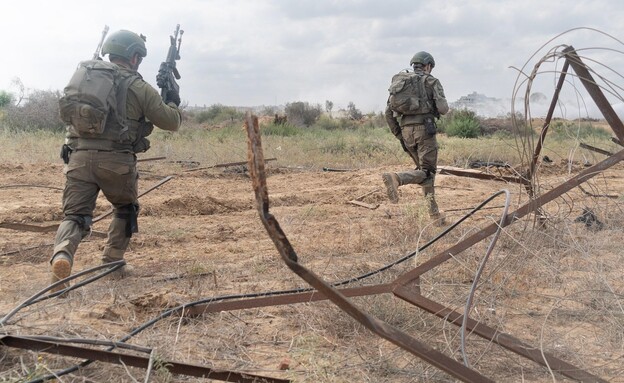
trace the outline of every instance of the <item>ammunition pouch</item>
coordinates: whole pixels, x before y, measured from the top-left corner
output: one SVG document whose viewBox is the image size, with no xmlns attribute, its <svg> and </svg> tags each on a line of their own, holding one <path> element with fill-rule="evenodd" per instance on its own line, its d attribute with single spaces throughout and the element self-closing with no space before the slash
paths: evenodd
<svg viewBox="0 0 624 383">
<path fill-rule="evenodd" d="M 138 219 L 139 204 L 130 204 L 119 207 L 115 214 L 116 218 L 125 220 L 126 224 L 125 229 L 125 234 L 126 238 L 131 238 L 133 233 L 138 233 Z"/>
<path fill-rule="evenodd" d="M 147 151 L 151 146 L 150 142 L 146 137 L 152 133 L 153 129 L 153 124 L 142 119 L 138 125 L 136 138 L 132 145 L 132 149 L 134 153 L 141 153 Z"/>
<path fill-rule="evenodd" d="M 151 143 L 150 142 L 147 138 L 143 137 L 142 137 L 133 145 L 132 149 L 134 153 L 141 153 L 146 151 L 151 147 Z"/>
<path fill-rule="evenodd" d="M 63 160 L 64 164 L 68 164 L 70 155 L 73 150 L 69 145 L 65 144 L 63 144 L 63 145 L 60 152 L 60 158 Z"/>
<path fill-rule="evenodd" d="M 423 121 L 425 127 L 425 131 L 428 135 L 432 136 L 436 134 L 437 133 L 436 124 L 434 118 L 430 116 L 426 116 Z"/>
</svg>

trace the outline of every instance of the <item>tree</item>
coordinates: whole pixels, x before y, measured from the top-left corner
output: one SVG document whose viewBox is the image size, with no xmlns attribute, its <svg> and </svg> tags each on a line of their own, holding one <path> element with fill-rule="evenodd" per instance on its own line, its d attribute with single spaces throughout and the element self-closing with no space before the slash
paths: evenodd
<svg viewBox="0 0 624 383">
<path fill-rule="evenodd" d="M 332 116 L 333 115 L 331 115 L 334 104 L 332 101 L 328 100 L 326 100 L 325 103 L 325 107 L 326 113 L 327 111 L 331 119 Z"/>
<path fill-rule="evenodd" d="M 358 120 L 362 119 L 363 116 L 361 111 L 360 110 L 356 108 L 355 104 L 353 102 L 349 102 L 348 107 L 347 105 L 347 110 L 349 118 L 354 120 Z"/>
<path fill-rule="evenodd" d="M 19 77 L 14 77 L 12 80 L 11 85 L 17 88 L 18 90 L 18 94 L 16 102 L 16 106 L 19 106 L 24 98 L 25 97 L 26 89 L 23 83 Z"/>
<path fill-rule="evenodd" d="M 6 91 L 2 90 L 0 90 L 0 108 L 3 108 L 13 103 L 13 95 L 10 93 Z"/>
</svg>

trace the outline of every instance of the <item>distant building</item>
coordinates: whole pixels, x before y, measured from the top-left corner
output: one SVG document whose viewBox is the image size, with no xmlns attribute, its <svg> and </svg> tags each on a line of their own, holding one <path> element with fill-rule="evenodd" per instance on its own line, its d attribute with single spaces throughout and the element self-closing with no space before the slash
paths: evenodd
<svg viewBox="0 0 624 383">
<path fill-rule="evenodd" d="M 500 99 L 489 97 L 486 96 L 473 91 L 471 94 L 465 96 L 461 96 L 458 100 L 450 104 L 451 107 L 461 109 L 461 108 L 468 109 L 477 108 L 481 107 L 485 105 L 495 104 L 499 104 L 503 101 Z"/>
<path fill-rule="evenodd" d="M 471 94 L 465 96 L 461 96 L 458 100 L 450 103 L 449 106 L 453 109 L 466 109 L 475 112 L 477 115 L 485 117 L 492 117 L 503 116 L 509 113 L 509 103 L 501 99 L 489 97 L 473 91 Z"/>
</svg>

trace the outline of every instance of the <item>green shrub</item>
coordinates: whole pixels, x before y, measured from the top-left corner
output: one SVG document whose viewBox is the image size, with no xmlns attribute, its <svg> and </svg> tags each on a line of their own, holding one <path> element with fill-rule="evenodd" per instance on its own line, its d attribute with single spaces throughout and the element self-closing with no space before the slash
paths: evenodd
<svg viewBox="0 0 624 383">
<path fill-rule="evenodd" d="M 203 110 L 196 113 L 195 118 L 196 122 L 200 123 L 217 124 L 225 122 L 233 123 L 235 119 L 236 120 L 243 118 L 244 114 L 233 107 L 226 106 L 219 104 L 215 104 L 210 106 L 207 110 Z"/>
<path fill-rule="evenodd" d="M 12 104 L 13 100 L 13 95 L 3 90 L 0 90 L 0 108 L 2 108 L 11 104 Z"/>
<path fill-rule="evenodd" d="M 482 131 L 479 120 L 474 112 L 469 110 L 457 110 L 450 113 L 442 119 L 442 123 L 440 124 L 440 131 L 445 132 L 449 137 L 472 138 L 480 137 Z"/>
<path fill-rule="evenodd" d="M 340 119 L 335 119 L 329 117 L 329 116 L 321 115 L 314 125 L 314 127 L 327 130 L 334 130 L 339 129 L 341 122 L 340 124 Z"/>
<path fill-rule="evenodd" d="M 552 122 L 549 127 L 549 136 L 551 136 L 555 139 L 564 139 L 568 138 L 573 139 L 586 139 L 590 137 L 597 138 L 602 138 L 609 139 L 612 135 L 607 131 L 599 127 L 595 127 L 589 122 L 574 122 L 557 120 Z"/>
</svg>

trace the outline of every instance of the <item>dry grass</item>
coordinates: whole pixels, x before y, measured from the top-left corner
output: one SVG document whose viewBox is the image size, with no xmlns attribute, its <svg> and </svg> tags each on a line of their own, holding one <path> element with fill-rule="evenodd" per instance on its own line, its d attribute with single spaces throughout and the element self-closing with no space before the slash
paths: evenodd
<svg viewBox="0 0 624 383">
<path fill-rule="evenodd" d="M 228 185 L 248 185 L 244 175 L 207 174 L 203 179 L 183 178 L 186 191 L 166 189 L 162 198 L 145 202 L 140 235 L 132 245 L 133 261 L 144 265 L 140 276 L 120 284 L 110 281 L 86 285 L 63 300 L 52 300 L 23 309 L 4 329 L 12 334 L 39 334 L 96 339 L 119 339 L 169 308 L 203 298 L 245 292 L 276 291 L 305 285 L 283 265 L 258 221 L 250 200 L 234 200 L 232 188 L 217 197 L 206 195 L 205 185 L 232 180 Z M 589 197 L 576 189 L 544 208 L 549 217 L 546 227 L 534 226 L 529 218 L 506 228 L 481 277 L 470 316 L 613 382 L 624 382 L 624 288 L 620 239 L 624 217 L 621 198 Z M 384 205 L 374 212 L 344 211 L 345 198 L 373 189 L 379 167 L 405 166 L 404 156 L 391 136 L 371 131 L 362 138 L 352 132 L 342 137 L 346 145 L 330 145 L 337 136 L 322 137 L 311 143 L 309 137 L 265 137 L 266 157 L 278 156 L 279 166 L 273 167 L 269 183 L 273 211 L 303 263 L 330 282 L 375 270 L 419 248 L 439 232 L 429 221 L 418 189 L 403 190 L 400 205 Z M 208 314 L 195 318 L 167 317 L 138 334 L 129 343 L 153 348 L 155 363 L 150 382 L 203 381 L 167 373 L 161 361 L 173 360 L 308 382 L 451 382 L 455 379 L 376 336 L 327 301 Z M 389 294 L 352 299 L 360 308 L 458 360 L 462 360 L 460 329 Z M 205 165 L 243 160 L 247 153 L 242 131 L 221 133 L 195 131 L 168 137 L 156 135 L 150 156 L 166 155 L 170 160 L 193 160 Z M 471 334 L 466 341 L 467 359 L 480 372 L 500 382 L 535 382 L 566 381 L 559 375 Z M 462 313 L 473 280 L 487 247 L 484 241 L 422 277 L 423 294 Z M 81 361 L 2 347 L 0 351 L 0 381 L 21 382 Z M 457 140 L 442 138 L 441 164 L 462 165 L 473 159 L 518 162 L 512 143 L 498 140 Z M 392 282 L 396 277 L 498 219 L 498 210 L 482 211 L 428 249 L 404 263 L 366 280 L 367 284 Z M 3 136 L 0 141 L 11 147 L 0 156 L 2 164 L 55 163 L 60 136 Z M 145 370 L 97 363 L 59 381 L 129 382 L 145 380 Z M 441 184 L 440 201 L 443 206 L 474 206 L 471 195 L 453 195 L 451 191 L 478 187 L 455 179 Z M 587 185 L 594 194 L 623 194 L 620 165 Z M 43 274 L 48 248 L 19 259 L 4 257 L 3 266 L 19 266 L 22 273 Z M 279 169 L 286 166 L 319 167 L 351 167 L 360 170 L 333 178 L 317 172 L 307 178 Z M 599 231 L 574 221 L 582 207 L 591 207 L 605 225 Z M 543 168 L 542 190 L 556 186 L 568 173 L 559 168 Z M 2 307 L 10 308 L 39 288 L 25 283 Z M 154 162 L 144 166 L 155 174 L 169 174 L 180 165 Z M 546 149 L 582 161 L 582 155 L 558 142 Z M 102 242 L 88 241 L 79 247 L 82 254 L 100 253 Z M 358 153 L 373 144 L 388 148 L 366 158 Z M 26 217 L 45 215 L 48 208 L 33 206 Z M 366 197 L 368 203 L 384 203 L 385 195 L 378 193 Z M 514 189 L 514 207 L 526 198 L 522 191 Z M 325 191 L 337 178 L 346 188 Z M 279 361 L 290 360 L 290 370 L 279 371 Z M 499 187 L 489 183 L 479 198 Z M 458 219 L 464 212 L 448 213 L 449 220 Z M 18 158 L 16 145 L 30 152 Z M 213 222 L 217 213 L 223 221 Z"/>
</svg>

